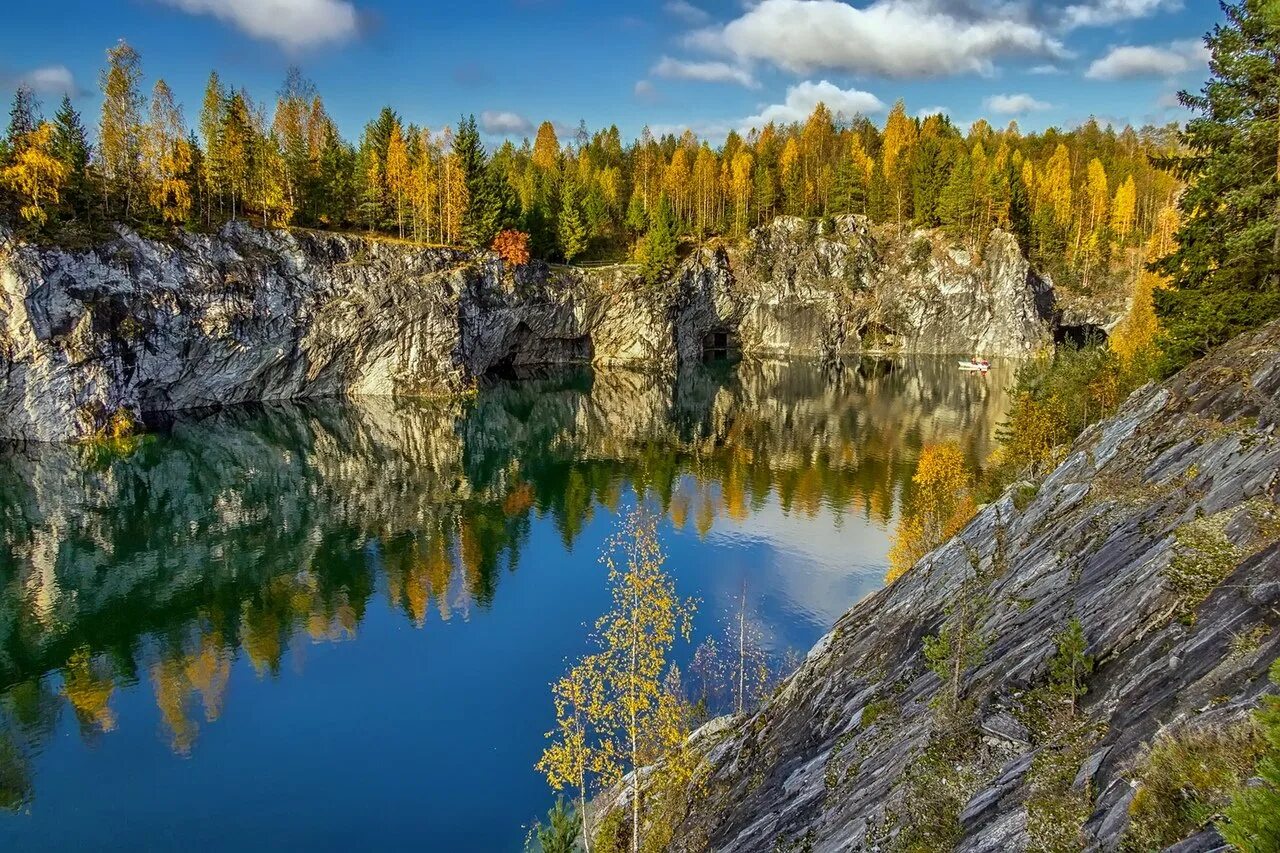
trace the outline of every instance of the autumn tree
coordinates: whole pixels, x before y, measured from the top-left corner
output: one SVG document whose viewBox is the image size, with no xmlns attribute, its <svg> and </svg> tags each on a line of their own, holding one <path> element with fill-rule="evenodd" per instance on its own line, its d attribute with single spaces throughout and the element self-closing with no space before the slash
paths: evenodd
<svg viewBox="0 0 1280 853">
<path fill-rule="evenodd" d="M 912 481 L 913 491 L 906 510 L 901 517 L 889 555 L 890 567 L 885 582 L 892 583 L 923 557 L 957 533 L 966 525 L 976 511 L 976 504 L 972 492 L 972 475 L 959 445 L 952 443 L 927 445 L 922 449 Z"/>
<path fill-rule="evenodd" d="M 603 673 L 599 669 L 602 660 L 590 655 L 571 668 L 569 672 L 551 685 L 556 717 L 556 728 L 546 735 L 552 740 L 535 767 L 545 775 L 550 786 L 558 792 L 569 786 L 577 793 L 578 811 L 582 821 L 584 849 L 589 853 L 591 838 L 587 796 L 588 774 L 609 768 L 613 753 L 604 751 L 596 746 L 591 720 L 606 717 Z"/>
<path fill-rule="evenodd" d="M 916 128 L 914 122 L 906 116 L 905 103 L 899 99 L 892 109 L 886 122 L 881 153 L 881 163 L 882 173 L 887 184 L 895 213 L 895 220 L 900 228 L 909 216 L 909 171 L 912 149 L 916 141 Z"/>
<path fill-rule="evenodd" d="M 399 237 L 404 238 L 404 214 L 405 204 L 412 187 L 412 177 L 407 148 L 401 127 L 398 120 L 393 122 L 387 144 L 385 174 L 387 187 L 395 201 L 396 217 Z"/>
<path fill-rule="evenodd" d="M 598 672 L 600 699 L 592 720 L 601 737 L 600 771 L 606 784 L 615 783 L 630 771 L 631 849 L 636 853 L 642 848 L 643 828 L 640 818 L 642 793 L 640 769 L 672 754 L 682 746 L 687 733 L 675 705 L 677 699 L 664 686 L 669 654 L 678 636 L 688 638 L 695 603 L 678 597 L 672 580 L 665 570 L 665 556 L 658 535 L 656 517 L 639 508 L 623 516 L 619 530 L 609 540 L 601 559 L 607 570 L 613 607 L 595 623 L 599 649 L 592 657 Z"/>
<path fill-rule="evenodd" d="M 206 225 L 212 224 L 213 215 L 212 206 L 213 199 L 217 197 L 220 211 L 224 203 L 225 189 L 226 164 L 222 141 L 227 103 L 227 97 L 217 72 L 213 70 L 209 77 L 204 92 L 198 124 L 203 150 L 203 158 L 200 176 L 202 183 L 202 196 L 205 202 L 204 216 Z"/>
<path fill-rule="evenodd" d="M 511 228 L 498 233 L 491 247 L 496 254 L 507 264 L 514 267 L 521 266 L 528 263 L 531 257 L 529 249 L 529 234 Z"/>
<path fill-rule="evenodd" d="M 141 119 L 141 96 L 138 90 L 141 73 L 139 54 L 123 40 L 107 52 L 108 66 L 101 76 L 101 85 L 104 97 L 98 142 L 98 148 L 104 174 L 104 206 L 109 212 L 111 196 L 122 202 L 121 215 L 127 219 L 134 213 L 134 208 L 143 188 L 140 173 L 140 158 L 143 142 Z"/>
<path fill-rule="evenodd" d="M 23 219 L 35 226 L 42 226 L 47 222 L 49 209 L 59 202 L 61 192 L 70 170 L 54 153 L 54 128 L 47 122 L 41 122 L 35 129 L 22 137 L 10 164 L 0 171 L 0 180 L 18 194 L 21 204 L 19 212 Z"/>
<path fill-rule="evenodd" d="M 161 78 L 154 86 L 148 123 L 143 137 L 143 171 L 150 204 L 159 213 L 162 222 L 178 224 L 186 221 L 192 205 L 191 188 L 186 181 L 192 164 L 192 154 L 180 108 L 175 102 L 171 90 Z"/>
</svg>

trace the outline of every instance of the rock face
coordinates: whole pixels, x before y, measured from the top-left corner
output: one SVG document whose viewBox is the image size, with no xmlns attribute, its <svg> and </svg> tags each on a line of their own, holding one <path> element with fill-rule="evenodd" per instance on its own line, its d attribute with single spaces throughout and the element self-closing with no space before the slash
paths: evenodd
<svg viewBox="0 0 1280 853">
<path fill-rule="evenodd" d="M 911 811 L 903 775 L 940 723 L 930 704 L 943 688 L 923 657 L 924 640 L 955 620 L 948 608 L 977 567 L 989 576 L 978 629 L 989 642 L 979 663 L 962 674 L 963 693 L 975 706 L 977 778 L 960 813 L 962 851 L 1034 850 L 1026 804 L 1034 762 L 1045 750 L 1018 720 L 1027 691 L 1044 682 L 1056 637 L 1073 617 L 1080 620 L 1095 666 L 1080 712 L 1104 732 L 1068 770 L 1088 793 L 1083 833 L 1089 849 L 1115 850 L 1129 822 L 1131 762 L 1161 730 L 1240 719 L 1267 688 L 1266 668 L 1280 653 L 1280 327 L 1279 322 L 1236 341 L 1168 382 L 1137 390 L 1118 415 L 1086 431 L 1059 468 L 1036 489 L 1024 487 L 1015 506 L 1014 491 L 982 510 L 961 534 L 841 618 L 774 698 L 710 747 L 711 775 L 680 837 L 709 839 L 711 849 L 730 851 L 887 849 L 900 816 Z M 1207 573 L 1203 601 L 1172 580 L 1167 570 L 1176 558 Z M 1194 845 L 1191 849 L 1213 849 L 1217 835 L 1210 831 Z"/>
<path fill-rule="evenodd" d="M 456 392 L 481 375 L 541 364 L 588 363 L 669 370 L 700 358 L 708 346 L 747 356 L 810 355 L 832 360 L 867 349 L 1024 355 L 1052 339 L 1052 287 L 1033 272 L 1010 236 L 994 232 L 981 259 L 933 246 L 930 235 L 877 239 L 863 219 L 846 217 L 826 233 L 817 223 L 781 218 L 734 250 L 698 248 L 668 283 L 647 287 L 632 267 L 585 270 L 533 264 L 511 272 L 492 254 L 426 249 L 336 234 L 258 230 L 233 222 L 215 236 L 183 233 L 172 243 L 155 242 L 121 228 L 118 238 L 91 251 L 70 252 L 22 244 L 0 231 L 0 439 L 75 440 L 102 430 L 117 411 L 133 415 L 238 402 L 345 394 L 416 396 Z"/>
</svg>

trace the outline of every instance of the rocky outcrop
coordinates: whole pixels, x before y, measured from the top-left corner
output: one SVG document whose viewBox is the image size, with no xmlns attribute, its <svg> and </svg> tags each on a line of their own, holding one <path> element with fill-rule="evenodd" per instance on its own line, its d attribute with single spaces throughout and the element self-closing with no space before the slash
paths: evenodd
<svg viewBox="0 0 1280 853">
<path fill-rule="evenodd" d="M 943 726 L 935 702 L 943 688 L 923 656 L 925 640 L 956 620 L 954 604 L 962 594 L 977 595 L 978 633 L 988 641 L 980 661 L 964 670 L 961 682 L 976 745 L 964 760 L 975 779 L 958 812 L 961 851 L 1033 850 L 1026 805 L 1038 759 L 1058 748 L 1033 736 L 1023 722 L 1030 692 L 1043 683 L 1056 638 L 1073 617 L 1079 620 L 1096 665 L 1080 707 L 1088 731 L 1101 733 L 1067 769 L 1087 798 L 1082 835 L 1089 849 L 1115 850 L 1128 824 L 1133 761 L 1159 733 L 1184 726 L 1222 724 L 1245 715 L 1267 687 L 1266 669 L 1280 648 L 1280 323 L 1241 338 L 1168 382 L 1137 390 L 1116 416 L 1086 431 L 1057 470 L 1038 486 L 1023 485 L 981 511 L 958 536 L 842 617 L 771 701 L 708 747 L 711 773 L 679 838 L 709 839 L 711 849 L 736 851 L 889 849 L 903 817 L 919 807 L 908 796 L 907 771 Z"/>
<path fill-rule="evenodd" d="M 422 396 L 454 393 L 484 374 L 544 364 L 585 363 L 670 370 L 699 359 L 708 345 L 747 356 L 810 355 L 832 360 L 866 350 L 1022 355 L 1051 340 L 1052 288 L 1032 271 L 1011 237 L 995 231 L 980 259 L 942 245 L 923 232 L 901 239 L 874 235 L 864 219 L 846 216 L 828 227 L 798 219 L 779 219 L 736 248 L 697 248 L 668 283 L 647 287 L 632 266 L 587 270 L 534 264 L 510 271 L 494 256 L 307 231 L 264 231 L 233 222 L 216 235 L 177 233 L 172 243 L 148 240 L 129 230 L 91 251 L 34 247 L 0 234 L 0 438 L 51 441 L 85 438 L 106 428 L 112 417 L 251 401 L 338 395 Z"/>
</svg>

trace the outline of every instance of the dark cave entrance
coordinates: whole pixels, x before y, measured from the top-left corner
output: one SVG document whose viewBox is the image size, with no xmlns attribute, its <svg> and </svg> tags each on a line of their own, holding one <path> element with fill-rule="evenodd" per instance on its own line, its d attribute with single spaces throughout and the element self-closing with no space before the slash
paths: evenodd
<svg viewBox="0 0 1280 853">
<path fill-rule="evenodd" d="M 485 375 L 500 378 L 518 378 L 537 373 L 546 368 L 590 365 L 594 357 L 594 344 L 590 335 L 570 337 L 546 337 L 536 334 L 522 321 L 514 328 L 505 354 L 490 366 Z"/>
<path fill-rule="evenodd" d="M 1072 325 L 1058 325 L 1054 332 L 1055 343 L 1059 346 L 1067 346 L 1078 349 L 1091 345 L 1100 345 L 1106 343 L 1108 335 L 1104 327 L 1094 324 L 1085 323 Z"/>
<path fill-rule="evenodd" d="M 738 356 L 740 349 L 736 335 L 726 328 L 718 327 L 709 330 L 702 336 L 702 359 L 704 363 L 729 360 Z"/>
</svg>

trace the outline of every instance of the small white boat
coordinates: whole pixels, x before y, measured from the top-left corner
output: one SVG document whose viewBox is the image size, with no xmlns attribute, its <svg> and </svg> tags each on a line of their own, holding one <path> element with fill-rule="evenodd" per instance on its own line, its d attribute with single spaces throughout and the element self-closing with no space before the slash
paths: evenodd
<svg viewBox="0 0 1280 853">
<path fill-rule="evenodd" d="M 990 369 L 990 363 L 984 360 L 962 360 L 957 363 L 961 371 L 979 371 L 985 373 Z"/>
</svg>

